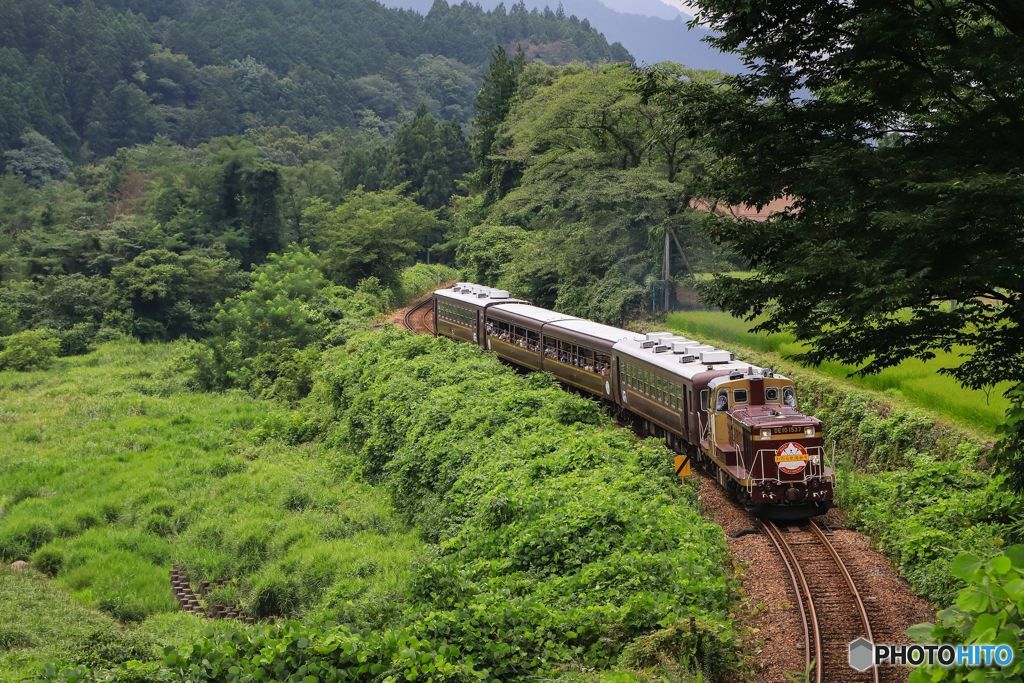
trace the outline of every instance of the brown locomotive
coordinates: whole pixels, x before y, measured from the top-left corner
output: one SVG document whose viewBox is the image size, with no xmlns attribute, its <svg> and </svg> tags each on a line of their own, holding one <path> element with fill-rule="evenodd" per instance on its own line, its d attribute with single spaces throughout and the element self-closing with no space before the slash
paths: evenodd
<svg viewBox="0 0 1024 683">
<path fill-rule="evenodd" d="M 510 297 L 510 293 L 464 282 L 433 293 L 434 330 L 440 335 L 479 345 L 521 368 L 549 372 L 562 382 L 613 404 L 620 417 L 634 421 L 650 435 L 663 438 L 676 453 L 677 474 L 687 477 L 692 460 L 715 472 L 720 483 L 744 503 L 772 517 L 804 517 L 824 513 L 833 503 L 834 470 L 826 465 L 821 421 L 798 412 L 796 388 L 792 380 L 735 359 L 731 353 L 668 333 L 640 334 L 540 308 Z"/>
</svg>

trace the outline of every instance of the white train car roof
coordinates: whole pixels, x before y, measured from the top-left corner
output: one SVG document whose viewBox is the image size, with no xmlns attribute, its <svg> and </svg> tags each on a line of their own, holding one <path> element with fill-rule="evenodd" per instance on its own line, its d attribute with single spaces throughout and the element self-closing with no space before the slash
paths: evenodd
<svg viewBox="0 0 1024 683">
<path fill-rule="evenodd" d="M 699 374 L 707 372 L 718 372 L 741 373 L 745 376 L 762 373 L 762 369 L 749 363 L 735 359 L 730 352 L 721 350 L 694 340 L 674 336 L 669 333 L 654 333 L 646 335 L 631 333 L 630 337 L 615 344 L 614 350 L 625 356 L 630 357 L 660 368 L 690 381 Z"/>
<path fill-rule="evenodd" d="M 546 330 L 556 331 L 561 330 L 587 336 L 613 344 L 625 338 L 633 336 L 633 332 L 584 319 L 576 318 L 554 322 L 547 326 Z"/>
<path fill-rule="evenodd" d="M 479 307 L 485 307 L 492 304 L 521 302 L 521 300 L 511 298 L 508 291 L 466 283 L 459 283 L 451 287 L 434 291 L 434 296 L 457 301 Z"/>
<path fill-rule="evenodd" d="M 576 320 L 576 317 L 524 303 L 504 303 L 495 305 L 488 310 L 492 313 L 495 312 L 505 312 L 543 324 L 551 323 L 557 321 Z"/>
</svg>

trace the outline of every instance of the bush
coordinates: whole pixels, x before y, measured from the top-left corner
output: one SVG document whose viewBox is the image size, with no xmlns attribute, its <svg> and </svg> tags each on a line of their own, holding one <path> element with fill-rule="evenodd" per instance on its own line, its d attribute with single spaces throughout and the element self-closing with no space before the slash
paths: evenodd
<svg viewBox="0 0 1024 683">
<path fill-rule="evenodd" d="M 253 274 L 251 289 L 219 306 L 209 329 L 210 335 L 202 344 L 188 345 L 178 365 L 182 368 L 190 367 L 192 384 L 204 389 L 243 388 L 257 396 L 293 400 L 300 399 L 310 391 L 314 373 L 320 362 L 320 350 L 330 345 L 343 343 L 351 332 L 365 326 L 370 319 L 380 314 L 391 305 L 391 294 L 374 279 L 368 279 L 354 289 L 332 285 L 320 271 L 320 258 L 307 249 L 294 249 L 280 256 L 274 255 Z"/>
<path fill-rule="evenodd" d="M 418 263 L 403 270 L 400 280 L 399 302 L 403 304 L 409 303 L 424 294 L 435 290 L 457 280 L 460 276 L 458 271 L 450 267 L 442 265 Z"/>
<path fill-rule="evenodd" d="M 728 610 L 734 593 L 726 575 L 727 553 L 721 531 L 700 518 L 694 488 L 680 486 L 671 469 L 671 454 L 658 442 L 640 441 L 608 420 L 595 402 L 569 394 L 544 375 L 518 376 L 477 348 L 390 331 L 358 337 L 343 350 L 331 351 L 314 395 L 323 410 L 319 416 L 329 443 L 355 455 L 365 475 L 389 491 L 395 508 L 439 548 L 421 567 L 413 584 L 414 602 L 407 615 L 412 632 L 423 638 L 454 643 L 491 677 L 502 679 L 542 675 L 562 666 L 594 668 L 614 667 L 632 642 L 693 616 L 699 634 L 679 639 L 678 660 L 699 668 L 703 659 L 721 658 L 710 679 L 727 677 L 733 644 Z"/>
<path fill-rule="evenodd" d="M 77 323 L 68 329 L 61 331 L 60 338 L 59 355 L 63 356 L 67 356 L 84 354 L 90 351 L 97 334 L 98 326 L 94 323 Z"/>
<path fill-rule="evenodd" d="M 1015 545 L 987 560 L 969 552 L 959 555 L 951 566 L 952 574 L 967 585 L 959 593 L 953 607 L 939 612 L 937 624 L 921 624 L 910 629 L 909 635 L 919 642 L 958 644 L 1008 644 L 1017 656 L 1012 664 L 1005 668 L 965 669 L 921 668 L 911 672 L 910 683 L 937 683 L 941 681 L 1018 681 L 1024 679 L 1024 660 L 1020 656 L 1024 642 L 1024 545 Z"/>
<path fill-rule="evenodd" d="M 9 369 L 20 371 L 41 370 L 49 368 L 56 356 L 60 348 L 60 339 L 57 334 L 50 330 L 40 329 L 19 332 L 0 339 L 0 370 Z"/>
</svg>

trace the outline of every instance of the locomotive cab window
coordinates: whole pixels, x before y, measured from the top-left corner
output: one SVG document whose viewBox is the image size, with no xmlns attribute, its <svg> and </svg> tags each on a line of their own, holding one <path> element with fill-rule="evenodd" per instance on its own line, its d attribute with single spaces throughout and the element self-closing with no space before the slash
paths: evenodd
<svg viewBox="0 0 1024 683">
<path fill-rule="evenodd" d="M 716 411 L 720 412 L 727 411 L 729 407 L 729 403 L 728 390 L 723 389 L 718 392 L 716 403 Z"/>
<path fill-rule="evenodd" d="M 795 392 L 795 388 L 787 386 L 783 388 L 783 403 L 789 407 L 796 408 L 797 404 Z"/>
<path fill-rule="evenodd" d="M 734 403 L 738 404 L 743 403 L 747 403 L 748 397 L 747 390 L 743 389 L 737 389 L 733 391 L 733 399 Z"/>
<path fill-rule="evenodd" d="M 779 391 L 777 387 L 770 387 L 765 390 L 765 402 L 778 402 L 779 398 Z"/>
</svg>

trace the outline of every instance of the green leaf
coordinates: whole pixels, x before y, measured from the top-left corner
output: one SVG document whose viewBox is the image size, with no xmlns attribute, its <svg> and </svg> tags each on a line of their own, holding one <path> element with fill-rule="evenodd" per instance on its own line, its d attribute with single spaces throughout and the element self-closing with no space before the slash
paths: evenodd
<svg viewBox="0 0 1024 683">
<path fill-rule="evenodd" d="M 975 555 L 970 553 L 964 553 L 957 556 L 950 565 L 950 573 L 955 577 L 967 581 L 971 580 L 975 574 L 982 566 L 982 560 Z"/>
<path fill-rule="evenodd" d="M 1017 544 L 1006 547 L 1002 553 L 1010 559 L 1014 567 L 1024 570 L 1024 545 Z"/>
<path fill-rule="evenodd" d="M 935 625 L 931 623 L 920 623 L 910 626 L 906 631 L 906 635 L 913 641 L 917 643 L 929 643 L 934 641 L 933 633 Z"/>
<path fill-rule="evenodd" d="M 976 588 L 962 590 L 957 599 L 956 604 L 963 610 L 974 613 L 980 613 L 985 611 L 988 607 L 989 599 L 988 594 L 981 590 Z"/>
<path fill-rule="evenodd" d="M 1003 584 L 1003 588 L 1012 600 L 1017 601 L 1024 599 L 1024 579 L 1013 579 Z"/>
<path fill-rule="evenodd" d="M 1012 560 L 1004 555 L 1000 555 L 992 559 L 989 564 L 993 572 L 998 575 L 1002 575 L 1008 573 L 1012 567 Z"/>
</svg>

